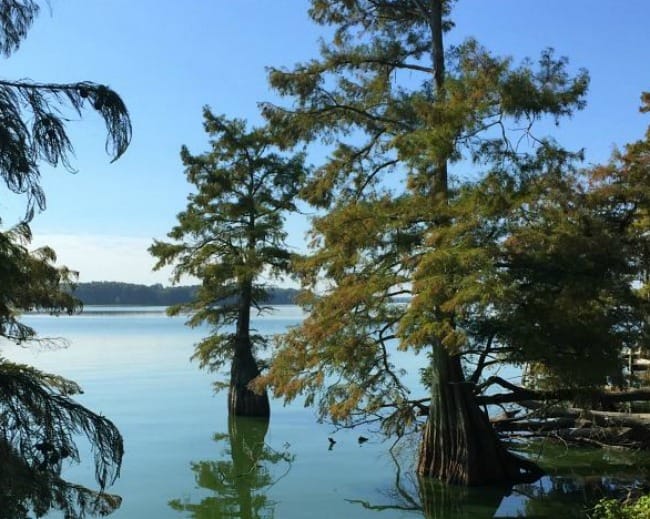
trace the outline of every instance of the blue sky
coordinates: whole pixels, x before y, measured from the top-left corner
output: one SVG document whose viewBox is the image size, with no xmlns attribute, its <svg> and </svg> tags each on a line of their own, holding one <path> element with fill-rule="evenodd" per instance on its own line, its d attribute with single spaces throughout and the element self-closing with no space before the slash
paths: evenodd
<svg viewBox="0 0 650 519">
<path fill-rule="evenodd" d="M 2 77 L 54 82 L 88 80 L 108 84 L 122 95 L 131 113 L 134 133 L 131 146 L 123 158 L 111 165 L 103 149 L 105 135 L 102 121 L 90 113 L 82 120 L 70 122 L 71 133 L 76 151 L 74 165 L 78 174 L 43 167 L 43 183 L 49 207 L 34 219 L 35 245 L 50 244 L 57 250 L 61 262 L 80 271 L 81 281 L 106 280 L 167 284 L 168 272 L 151 273 L 153 262 L 146 251 L 153 238 L 163 238 L 175 222 L 175 215 L 184 208 L 188 189 L 178 155 L 181 144 L 186 144 L 194 154 L 206 150 L 207 139 L 202 129 L 201 108 L 208 103 L 215 112 L 259 122 L 257 102 L 276 99 L 266 83 L 266 66 L 289 66 L 317 55 L 318 41 L 323 29 L 309 22 L 306 0 L 49 0 L 20 50 L 2 64 Z M 615 144 L 621 145 L 641 137 L 649 121 L 638 112 L 640 91 L 650 89 L 650 68 L 648 64 L 650 4 L 645 0 L 546 0 L 458 0 L 453 17 L 457 26 L 447 40 L 453 43 L 471 35 L 495 53 L 520 59 L 526 56 L 537 58 L 541 49 L 551 46 L 570 59 L 571 67 L 588 69 L 592 78 L 587 108 L 556 130 L 557 140 L 572 148 L 586 147 L 589 162 L 605 161 Z M 25 201 L 0 190 L 0 215 L 6 225 L 20 216 Z M 291 244 L 302 248 L 307 223 L 296 217 L 288 223 Z"/>
</svg>

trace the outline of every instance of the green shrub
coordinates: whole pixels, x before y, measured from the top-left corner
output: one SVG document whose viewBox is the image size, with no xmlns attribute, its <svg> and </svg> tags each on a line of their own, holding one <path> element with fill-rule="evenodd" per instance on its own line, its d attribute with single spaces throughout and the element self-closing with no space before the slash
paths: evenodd
<svg viewBox="0 0 650 519">
<path fill-rule="evenodd" d="M 590 516 L 593 519 L 650 519 L 650 495 L 645 495 L 632 502 L 621 502 L 615 499 L 603 499 L 594 507 Z"/>
</svg>

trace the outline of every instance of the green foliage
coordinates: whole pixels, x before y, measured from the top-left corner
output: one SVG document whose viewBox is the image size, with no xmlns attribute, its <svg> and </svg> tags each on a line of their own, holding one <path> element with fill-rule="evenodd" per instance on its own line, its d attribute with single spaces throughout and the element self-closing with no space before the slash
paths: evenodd
<svg viewBox="0 0 650 519">
<path fill-rule="evenodd" d="M 603 499 L 592 509 L 589 517 L 592 519 L 641 519 L 650 517 L 650 496 L 645 495 L 631 502 L 621 502 L 615 499 Z"/>
<path fill-rule="evenodd" d="M 70 84 L 36 83 L 26 80 L 4 80 L 0 81 L 0 178 L 11 192 L 26 195 L 26 212 L 22 222 L 0 233 L 0 337 L 19 343 L 40 340 L 33 329 L 20 321 L 21 312 L 39 310 L 54 314 L 76 312 L 81 304 L 67 292 L 76 274 L 64 267 L 55 267 L 56 254 L 48 246 L 31 252 L 28 248 L 31 238 L 29 224 L 36 208 L 45 209 L 45 196 L 40 185 L 40 164 L 62 165 L 71 171 L 70 156 L 74 151 L 65 129 L 66 111 L 79 115 L 87 108 L 93 108 L 105 120 L 107 131 L 106 149 L 114 161 L 125 152 L 131 137 L 131 125 L 127 109 L 119 96 L 106 86 L 84 81 Z M 95 453 L 96 478 L 102 490 L 118 476 L 123 454 L 122 438 L 114 425 L 107 419 L 95 414 L 73 401 L 70 396 L 81 391 L 72 381 L 0 358 L 0 477 L 2 481 L 2 512 L 11 517 L 27 517 L 30 511 L 41 517 L 51 507 L 61 510 L 69 517 L 83 517 L 88 513 L 108 513 L 119 506 L 119 497 L 91 491 L 60 478 L 63 459 L 80 462 L 75 440 L 84 435 L 90 441 Z M 9 56 L 18 49 L 39 11 L 39 4 L 32 0 L 0 0 L 0 53 Z"/>
<path fill-rule="evenodd" d="M 31 517 L 31 512 L 39 518 L 52 509 L 61 511 L 69 518 L 83 518 L 89 515 L 105 515 L 120 507 L 121 498 L 104 492 L 105 488 L 113 483 L 119 475 L 124 450 L 122 438 L 116 426 L 108 419 L 92 412 L 70 398 L 82 392 L 76 383 L 59 376 L 43 372 L 29 366 L 16 364 L 0 356 L 0 479 L 2 483 L 0 493 L 0 517 L 13 519 Z M 97 492 L 61 478 L 63 464 L 81 462 L 77 443 L 82 436 L 88 439 L 94 453 L 95 475 L 101 491 Z"/>
<path fill-rule="evenodd" d="M 36 469 L 27 462 L 24 457 L 10 445 L 0 442 L 0 458 L 3 462 L 0 466 L 0 478 L 3 484 L 0 493 L 0 518 L 5 519 L 19 519 L 43 516 L 53 509 L 61 511 L 65 517 L 82 518 L 89 516 L 106 516 L 121 506 L 121 497 L 103 492 L 96 492 L 64 480 L 56 473 L 50 470 Z"/>
<path fill-rule="evenodd" d="M 27 224 L 20 224 L 14 228 L 0 234 L 0 284 L 1 288 L 0 309 L 0 336 L 20 343 L 35 338 L 37 332 L 19 321 L 21 312 L 37 310 L 45 311 L 55 314 L 63 312 L 72 313 L 80 309 L 79 302 L 64 290 L 74 279 L 75 274 L 66 268 L 57 268 L 52 264 L 57 258 L 53 250 L 46 247 L 32 252 L 27 249 L 31 236 L 30 230 Z"/>
<path fill-rule="evenodd" d="M 264 338 L 249 334 L 250 306 L 261 310 L 269 298 L 269 290 L 260 282 L 261 276 L 276 277 L 288 271 L 292 255 L 284 243 L 283 219 L 286 213 L 296 210 L 294 199 L 303 177 L 303 155 L 285 156 L 274 150 L 274 140 L 268 129 L 260 128 L 247 131 L 245 121 L 213 115 L 209 109 L 204 108 L 204 128 L 211 138 L 211 150 L 200 155 L 192 155 L 186 147 L 181 148 L 181 156 L 188 180 L 196 190 L 189 195 L 187 209 L 178 215 L 178 223 L 167 235 L 173 241 L 165 242 L 156 240 L 149 250 L 158 260 L 155 268 L 174 265 L 173 282 L 177 283 L 186 275 L 198 278 L 201 283 L 192 302 L 172 307 L 169 313 L 189 312 L 189 326 L 207 323 L 213 327 L 214 333 L 198 344 L 195 355 L 202 365 L 217 370 L 232 358 L 236 341 L 241 340 L 252 345 L 264 344 Z M 236 324 L 235 332 L 222 333 L 222 327 Z"/>
<path fill-rule="evenodd" d="M 127 108 L 118 94 L 106 86 L 86 81 L 65 84 L 37 83 L 27 80 L 10 80 L 0 79 L 0 113 L 2 120 L 0 131 L 0 176 L 10 190 L 27 196 L 26 222 L 32 219 L 35 207 L 45 209 L 45 195 L 41 189 L 39 163 L 44 162 L 53 166 L 60 164 L 71 170 L 70 157 L 73 149 L 65 128 L 64 110 L 67 109 L 80 116 L 85 108 L 93 108 L 105 122 L 107 130 L 106 150 L 115 161 L 125 152 L 131 139 L 131 124 Z M 0 5 L 0 53 L 9 56 L 18 49 L 39 11 L 39 4 L 32 0 L 1 0 Z"/>
<path fill-rule="evenodd" d="M 640 209 L 627 189 L 638 189 L 639 184 L 619 185 L 618 199 L 611 199 L 614 177 L 603 177 L 603 170 L 572 172 L 564 164 L 557 168 L 530 175 L 520 167 L 507 171 L 493 171 L 480 181 L 463 186 L 451 195 L 445 210 L 449 224 L 439 226 L 427 236 L 429 250 L 423 253 L 413 282 L 416 294 L 400 327 L 400 334 L 417 347 L 425 347 L 433 338 L 442 342 L 450 351 L 481 354 L 486 346 L 503 361 L 517 364 L 532 363 L 543 366 L 557 385 L 587 386 L 604 384 L 620 374 L 619 356 L 622 348 L 647 343 L 647 302 L 634 287 L 641 276 L 635 260 L 645 252 L 635 222 Z M 576 362 L 590 366 L 588 370 L 575 371 Z"/>
<path fill-rule="evenodd" d="M 114 425 L 108 419 L 95 414 L 73 401 L 70 396 L 81 393 L 80 387 L 73 382 L 58 376 L 42 372 L 29 366 L 19 365 L 0 359 L 0 415 L 3 421 L 2 439 L 6 447 L 13 447 L 23 458 L 26 464 L 35 469 L 50 471 L 55 474 L 60 474 L 62 463 L 66 458 L 79 462 L 79 454 L 74 441 L 76 435 L 83 435 L 91 441 L 95 456 L 96 478 L 102 488 L 113 483 L 119 474 L 123 450 L 122 438 Z"/>
<path fill-rule="evenodd" d="M 80 115 L 83 109 L 90 106 L 101 115 L 107 126 L 107 150 L 115 160 L 125 152 L 131 137 L 131 125 L 127 109 L 119 96 L 107 87 L 88 82 L 68 84 L 44 84 L 25 81 L 0 80 L 0 115 L 2 122 L 0 133 L 0 177 L 11 191 L 27 195 L 27 208 L 24 221 L 0 234 L 0 286 L 2 290 L 0 301 L 0 335 L 19 342 L 35 337 L 33 330 L 18 321 L 19 312 L 39 309 L 53 312 L 72 312 L 78 309 L 79 304 L 62 289 L 74 279 L 74 273 L 65 268 L 56 268 L 51 265 L 56 259 L 54 251 L 47 247 L 34 251 L 27 250 L 32 235 L 27 224 L 33 216 L 35 207 L 45 208 L 45 196 L 41 188 L 39 165 L 44 162 L 54 166 L 61 164 L 71 169 L 69 158 L 73 150 L 65 128 L 64 110 L 68 108 Z M 18 49 L 39 11 L 39 4 L 32 0 L 1 0 L 0 5 L 0 53 L 9 56 Z"/>
<path fill-rule="evenodd" d="M 380 417 L 388 430 L 400 433 L 421 415 L 421 401 L 410 396 L 392 354 L 396 348 L 428 352 L 442 344 L 448 353 L 474 359 L 495 347 L 518 363 L 542 357 L 544 348 L 583 348 L 596 331 L 608 330 L 595 351 L 606 352 L 602 365 L 616 357 L 610 346 L 626 316 L 609 315 L 610 321 L 602 327 L 591 328 L 605 310 L 593 298 L 600 285 L 602 298 L 632 295 L 622 289 L 629 273 L 613 256 L 603 268 L 594 266 L 606 252 L 598 250 L 599 242 L 573 239 L 590 232 L 577 223 L 568 229 L 555 229 L 548 221 L 560 222 L 576 199 L 565 208 L 545 202 L 551 190 L 562 191 L 553 181 L 571 172 L 580 154 L 572 154 L 533 133 L 533 123 L 546 117 L 555 120 L 583 108 L 589 76 L 583 71 L 571 77 L 566 60 L 545 49 L 537 65 L 527 61 L 516 67 L 510 58 L 496 57 L 471 38 L 449 52 L 440 81 L 433 21 L 436 2 L 375 2 L 313 1 L 310 13 L 315 22 L 334 27 L 334 38 L 322 46 L 320 57 L 289 69 L 270 69 L 270 84 L 291 102 L 289 107 L 266 104 L 263 113 L 288 143 L 320 139 L 332 147 L 328 158 L 311 174 L 301 194 L 309 202 L 326 210 L 312 221 L 312 254 L 295 264 L 309 294 L 303 297 L 311 312 L 303 325 L 287 333 L 264 381 L 288 400 L 305 393 L 308 402 L 319 401 L 322 416 L 352 422 Z M 541 299 L 530 299 L 539 311 L 552 309 L 554 287 L 593 264 L 581 281 L 594 284 L 590 292 L 574 294 L 569 287 L 561 310 L 578 312 L 571 304 L 595 303 L 583 310 L 585 325 L 576 329 L 556 316 L 523 328 L 519 317 L 533 308 L 517 294 L 549 259 L 555 270 L 567 267 L 567 258 L 586 252 L 585 264 L 548 274 L 538 289 Z M 515 239 L 531 241 L 517 261 L 535 262 L 527 272 L 502 264 L 512 260 Z M 447 178 L 447 163 L 472 168 L 473 184 Z M 594 214 L 602 240 L 612 247 L 619 246 L 611 223 Z M 450 29 L 451 2 L 444 2 L 443 29 Z M 568 181 L 571 196 L 579 197 L 580 179 Z M 431 385 L 437 375 L 425 368 L 425 385 Z M 408 304 L 397 303 L 395 297 L 412 296 Z M 318 295 L 323 277 L 328 280 L 326 292 Z M 554 251 L 565 242 L 575 248 Z M 524 342 L 525 331 L 535 339 Z M 559 370 L 566 362 L 548 366 Z M 603 271 L 612 275 L 601 281 Z M 518 330 L 506 330 L 514 322 Z"/>
</svg>

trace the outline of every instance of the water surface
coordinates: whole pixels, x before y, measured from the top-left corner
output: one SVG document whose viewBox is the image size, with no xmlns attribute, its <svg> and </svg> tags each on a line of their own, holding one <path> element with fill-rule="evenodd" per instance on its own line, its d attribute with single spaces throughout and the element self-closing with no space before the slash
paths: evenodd
<svg viewBox="0 0 650 519">
<path fill-rule="evenodd" d="M 549 445 L 541 445 L 535 455 L 542 455 L 556 474 L 535 484 L 508 489 L 450 489 L 436 483 L 416 481 L 409 466 L 408 443 L 399 469 L 389 451 L 390 444 L 368 430 L 335 431 L 331 425 L 317 423 L 314 412 L 297 403 L 283 408 L 282 402 L 272 402 L 272 417 L 269 429 L 227 422 L 225 394 L 214 394 L 212 384 L 216 376 L 200 370 L 190 359 L 194 345 L 208 330 L 187 328 L 182 317 L 167 318 L 162 307 L 88 307 L 78 316 L 29 315 L 24 319 L 44 336 L 66 338 L 68 347 L 56 349 L 2 345 L 3 356 L 76 380 L 85 391 L 77 400 L 114 421 L 124 436 L 126 451 L 120 479 L 108 490 L 123 497 L 122 507 L 110 517 L 122 519 L 201 517 L 343 518 L 500 517 L 518 516 L 551 517 L 584 517 L 585 504 L 622 479 L 639 475 L 638 459 L 591 451 L 571 451 Z M 299 308 L 283 305 L 270 314 L 255 318 L 252 325 L 262 334 L 280 333 L 304 318 Z M 95 488 L 91 458 L 87 454 L 81 464 L 66 468 L 65 478 Z M 401 359 L 413 384 L 417 384 L 417 370 L 423 359 L 402 354 Z M 362 434 L 371 440 L 360 445 L 356 439 Z M 336 444 L 330 449 L 329 436 L 336 438 Z"/>
</svg>

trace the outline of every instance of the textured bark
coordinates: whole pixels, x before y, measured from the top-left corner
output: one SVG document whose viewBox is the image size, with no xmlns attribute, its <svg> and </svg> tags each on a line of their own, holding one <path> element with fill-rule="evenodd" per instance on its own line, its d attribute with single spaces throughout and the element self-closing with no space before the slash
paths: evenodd
<svg viewBox="0 0 650 519">
<path fill-rule="evenodd" d="M 432 399 L 419 453 L 418 472 L 420 476 L 436 478 L 451 484 L 466 485 L 487 485 L 534 481 L 542 475 L 543 471 L 533 463 L 509 452 L 500 441 L 488 418 L 478 406 L 470 387 L 464 379 L 459 356 L 450 356 L 442 347 L 435 347 L 432 362 Z"/>
<path fill-rule="evenodd" d="M 459 357 L 449 355 L 441 345 L 434 345 L 432 359 L 431 399 L 428 418 L 421 443 L 417 471 L 420 476 L 435 478 L 451 484 L 466 485 L 484 485 L 536 480 L 543 473 L 537 466 L 508 452 L 498 438 L 488 418 L 478 406 L 469 384 L 465 381 Z M 431 48 L 431 57 L 434 68 L 433 79 L 436 97 L 442 102 L 446 97 L 445 80 L 445 55 L 443 39 L 443 0 L 431 0 L 417 4 L 428 14 L 428 22 L 432 37 Z M 447 157 L 442 157 L 436 163 L 431 195 L 446 201 L 448 196 Z"/>
<path fill-rule="evenodd" d="M 229 414 L 233 416 L 269 418 L 270 414 L 269 398 L 266 390 L 259 393 L 250 390 L 249 385 L 260 373 L 256 360 L 253 355 L 253 348 L 250 337 L 250 310 L 252 302 L 252 283 L 248 281 L 242 284 L 233 359 L 232 361 L 228 403 Z"/>
<path fill-rule="evenodd" d="M 232 361 L 229 394 L 229 413 L 235 416 L 268 418 L 270 415 L 270 408 L 268 395 L 266 391 L 259 393 L 254 392 L 248 387 L 251 381 L 255 379 L 260 373 L 255 359 L 253 356 L 250 341 L 248 343 L 238 344 Z"/>
<path fill-rule="evenodd" d="M 431 3 L 430 13 L 428 22 L 431 30 L 432 37 L 431 58 L 434 65 L 434 82 L 437 96 L 441 101 L 446 97 L 445 84 L 445 56 L 443 40 L 442 17 L 443 19 L 443 0 L 433 0 Z M 442 196 L 445 201 L 448 196 L 448 168 L 446 158 L 441 158 L 436 165 L 436 174 L 434 178 L 434 194 L 437 196 Z"/>
</svg>

